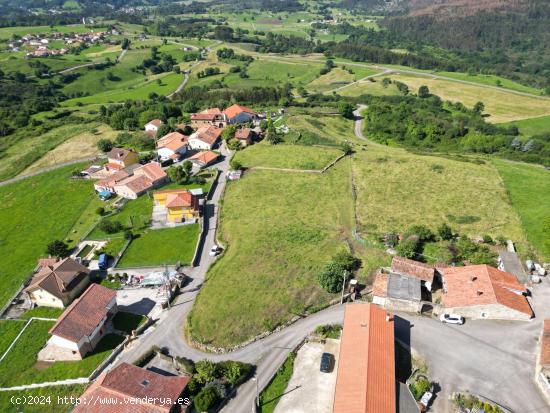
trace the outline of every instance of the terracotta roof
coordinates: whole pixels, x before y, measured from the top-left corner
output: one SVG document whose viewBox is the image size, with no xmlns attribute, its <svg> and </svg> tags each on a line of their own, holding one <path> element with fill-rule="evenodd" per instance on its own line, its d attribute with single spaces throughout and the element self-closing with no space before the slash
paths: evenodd
<svg viewBox="0 0 550 413">
<path fill-rule="evenodd" d="M 157 128 L 161 126 L 163 123 L 163 121 L 159 119 L 154 119 L 150 121 L 145 125 L 152 125 L 157 127 Z"/>
<path fill-rule="evenodd" d="M 109 162 L 105 164 L 105 168 L 108 170 L 121 170 L 125 167 L 124 166 L 116 163 Z"/>
<path fill-rule="evenodd" d="M 134 175 L 144 175 L 148 178 L 153 182 L 157 182 L 158 181 L 166 178 L 167 176 L 166 172 L 162 168 L 159 163 L 155 162 L 150 162 L 135 170 Z"/>
<path fill-rule="evenodd" d="M 37 270 L 38 272 L 43 267 L 50 267 L 54 266 L 58 259 L 57 257 L 53 257 L 49 258 L 40 258 L 38 259 Z"/>
<path fill-rule="evenodd" d="M 244 112 L 254 115 L 256 114 L 254 111 L 244 106 L 238 105 L 239 104 L 235 104 L 225 109 L 224 114 L 230 119 L 232 119 L 241 113 Z"/>
<path fill-rule="evenodd" d="M 526 288 L 518 282 L 516 277 L 512 274 L 497 269 L 487 265 L 471 265 L 463 267 L 453 267 L 442 269 L 445 287 L 447 292 L 443 294 L 443 305 L 448 308 L 459 307 L 494 304 L 499 304 L 520 312 L 533 316 L 532 310 L 527 300 L 522 294 L 527 292 Z"/>
<path fill-rule="evenodd" d="M 202 151 L 197 153 L 189 158 L 187 158 L 191 161 L 197 161 L 204 164 L 205 165 L 207 165 L 216 160 L 219 156 L 218 154 L 212 151 Z"/>
<path fill-rule="evenodd" d="M 115 190 L 117 186 L 118 187 L 124 186 L 133 192 L 139 194 L 153 187 L 153 182 L 145 175 L 139 175 L 139 174 L 130 177 L 120 182 L 115 185 Z"/>
<path fill-rule="evenodd" d="M 83 337 L 88 336 L 92 333 L 106 315 L 108 311 L 107 306 L 116 295 L 116 291 L 102 286 L 98 284 L 91 284 L 88 289 L 65 310 L 56 323 L 49 331 L 52 335 L 56 335 L 73 342 L 78 343 Z"/>
<path fill-rule="evenodd" d="M 184 136 L 183 138 L 176 138 L 169 141 L 164 144 L 163 147 L 171 150 L 175 152 L 177 151 L 184 146 L 187 145 L 188 137 Z"/>
<path fill-rule="evenodd" d="M 198 120 L 213 121 L 216 117 L 224 115 L 223 114 L 223 112 L 218 108 L 210 108 L 205 110 L 198 113 L 194 113 L 190 115 L 191 120 Z"/>
<path fill-rule="evenodd" d="M 126 363 L 122 363 L 108 372 L 101 375 L 86 391 L 83 396 L 88 400 L 111 400 L 108 404 L 92 403 L 88 405 L 80 404 L 72 411 L 76 413 L 146 413 L 169 412 L 175 404 L 167 404 L 166 400 L 177 402 L 191 378 L 187 376 L 166 376 Z M 140 403 L 129 403 L 130 400 L 140 401 Z M 148 401 L 142 404 L 141 401 Z"/>
<path fill-rule="evenodd" d="M 248 128 L 241 128 L 243 129 L 238 129 L 235 133 L 235 138 L 238 140 L 245 140 L 247 141 L 252 139 L 252 135 L 253 133 L 252 129 Z"/>
<path fill-rule="evenodd" d="M 168 144 L 173 141 L 180 142 L 187 141 L 188 137 L 178 132 L 171 132 L 158 139 L 156 146 L 158 148 L 164 147 Z"/>
<path fill-rule="evenodd" d="M 388 312 L 373 304 L 347 304 L 345 310 L 344 320 L 333 409 L 333 413 L 396 413 L 396 392 L 394 330 L 393 316 L 387 319 Z"/>
<path fill-rule="evenodd" d="M 64 298 L 64 294 L 80 283 L 90 272 L 88 268 L 70 258 L 65 258 L 64 260 L 50 264 L 43 265 L 36 275 L 33 277 L 29 286 L 25 288 L 25 291 L 30 291 L 41 288 L 56 297 L 62 299 Z"/>
<path fill-rule="evenodd" d="M 198 201 L 197 197 L 192 194 L 189 190 L 185 189 L 169 189 L 155 192 L 154 195 L 161 194 L 166 194 L 166 207 L 181 207 L 183 206 L 188 207 L 193 207 L 194 209 L 198 209 Z"/>
<path fill-rule="evenodd" d="M 110 159 L 114 159 L 123 161 L 127 158 L 130 153 L 136 153 L 132 150 L 128 150 L 123 148 L 113 148 L 106 156 Z"/>
<path fill-rule="evenodd" d="M 372 292 L 373 296 L 383 297 L 387 297 L 387 293 L 389 276 L 387 273 L 378 272 L 376 275 L 373 285 L 373 290 Z"/>
<path fill-rule="evenodd" d="M 212 146 L 219 138 L 223 130 L 219 128 L 212 126 L 205 126 L 207 127 L 202 127 L 198 129 L 193 135 L 191 135 L 190 139 L 198 139 Z"/>
<path fill-rule="evenodd" d="M 406 257 L 395 256 L 392 260 L 391 268 L 392 272 L 401 274 L 417 278 L 421 280 L 429 282 L 433 282 L 435 272 L 434 267 L 424 263 L 405 258 Z"/>
<path fill-rule="evenodd" d="M 122 170 L 116 172 L 108 177 L 99 181 L 95 184 L 96 186 L 105 187 L 112 187 L 119 182 L 129 177 L 130 176 L 126 171 Z"/>
<path fill-rule="evenodd" d="M 541 339 L 540 360 L 540 364 L 543 366 L 550 365 L 550 319 L 544 320 L 542 335 Z"/>
</svg>

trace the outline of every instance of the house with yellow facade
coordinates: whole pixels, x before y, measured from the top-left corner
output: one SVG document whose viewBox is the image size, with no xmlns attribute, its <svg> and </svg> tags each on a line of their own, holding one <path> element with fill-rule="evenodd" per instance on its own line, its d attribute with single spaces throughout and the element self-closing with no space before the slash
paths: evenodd
<svg viewBox="0 0 550 413">
<path fill-rule="evenodd" d="M 199 218 L 199 199 L 188 190 L 186 189 L 171 189 L 167 190 L 158 191 L 153 194 L 155 206 L 166 210 L 166 221 L 170 223 L 194 222 L 195 220 Z"/>
</svg>

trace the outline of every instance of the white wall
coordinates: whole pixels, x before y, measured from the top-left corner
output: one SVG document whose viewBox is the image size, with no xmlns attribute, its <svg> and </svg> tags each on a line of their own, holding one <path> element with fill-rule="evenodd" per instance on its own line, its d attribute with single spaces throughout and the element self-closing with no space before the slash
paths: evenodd
<svg viewBox="0 0 550 413">
<path fill-rule="evenodd" d="M 62 337 L 56 335 L 52 335 L 52 337 L 48 340 L 49 344 L 52 344 L 61 347 L 69 349 L 73 351 L 79 351 L 79 345 L 76 343 L 68 340 Z"/>
<path fill-rule="evenodd" d="M 212 146 L 201 140 L 194 138 L 190 138 L 189 140 L 189 144 L 190 148 L 197 150 L 211 150 Z"/>
<path fill-rule="evenodd" d="M 57 308 L 64 308 L 65 306 L 62 300 L 54 296 L 48 292 L 40 288 L 29 293 L 32 302 L 40 306 L 52 307 Z"/>
</svg>

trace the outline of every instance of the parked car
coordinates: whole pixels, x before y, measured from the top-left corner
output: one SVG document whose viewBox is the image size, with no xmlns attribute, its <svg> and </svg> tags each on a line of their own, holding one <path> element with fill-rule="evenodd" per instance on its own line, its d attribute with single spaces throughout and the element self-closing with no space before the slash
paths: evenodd
<svg viewBox="0 0 550 413">
<path fill-rule="evenodd" d="M 325 373 L 329 373 L 331 372 L 334 360 L 334 356 L 330 353 L 323 353 L 322 355 L 320 365 L 320 371 Z"/>
<path fill-rule="evenodd" d="M 454 314 L 445 313 L 440 315 L 440 321 L 443 323 L 456 324 L 460 325 L 464 324 L 465 320 L 462 316 Z"/>
<path fill-rule="evenodd" d="M 433 385 L 432 388 L 428 391 L 424 393 L 420 401 L 420 404 L 426 408 L 428 407 L 433 397 Z"/>
<path fill-rule="evenodd" d="M 209 253 L 210 256 L 214 257 L 221 253 L 222 252 L 222 248 L 217 245 L 214 245 L 211 249 Z"/>
<path fill-rule="evenodd" d="M 108 257 L 105 253 L 99 255 L 99 259 L 98 266 L 100 270 L 106 270 L 108 266 Z"/>
</svg>

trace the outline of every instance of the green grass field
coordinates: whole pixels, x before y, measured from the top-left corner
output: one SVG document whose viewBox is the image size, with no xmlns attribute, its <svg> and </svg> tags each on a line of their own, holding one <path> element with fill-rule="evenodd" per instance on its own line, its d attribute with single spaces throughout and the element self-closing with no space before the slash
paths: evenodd
<svg viewBox="0 0 550 413">
<path fill-rule="evenodd" d="M 400 93 L 394 84 L 391 84 L 386 87 L 384 87 L 382 82 L 383 78 L 388 76 L 381 76 L 370 80 L 368 80 L 356 83 L 343 88 L 337 91 L 338 95 L 353 97 L 359 96 L 364 94 L 368 94 L 376 96 L 397 95 Z"/>
<path fill-rule="evenodd" d="M 0 39 L 9 39 L 14 34 L 21 36 L 28 34 L 57 32 L 66 33 L 84 33 L 89 32 L 93 30 L 81 24 L 76 24 L 74 25 L 56 25 L 52 27 L 48 26 L 28 26 L 6 27 L 0 28 Z M 103 31 L 107 28 L 100 28 L 98 29 L 93 29 L 95 31 Z"/>
<path fill-rule="evenodd" d="M 550 172 L 541 167 L 495 159 L 493 162 L 501 175 L 513 205 L 519 214 L 528 238 L 540 259 L 550 260 L 550 211 L 548 207 L 550 203 Z"/>
<path fill-rule="evenodd" d="M 241 151 L 237 152 L 234 159 L 240 162 L 246 168 L 262 166 L 260 167 L 283 168 L 311 170 L 320 170 L 342 154 L 341 150 L 326 148 L 321 148 L 298 145 L 288 145 L 286 144 L 272 145 L 266 142 L 260 142 Z"/>
<path fill-rule="evenodd" d="M 327 111 L 335 111 L 331 108 L 310 108 L 306 110 L 290 110 L 285 114 L 284 121 L 291 131 L 305 131 L 318 136 L 323 139 L 334 144 L 341 144 L 344 140 L 352 141 L 357 140 L 353 131 L 353 121 L 346 119 L 339 115 L 327 114 Z"/>
<path fill-rule="evenodd" d="M 546 133 L 550 133 L 550 116 L 544 116 L 542 117 L 534 118 L 517 121 L 511 122 L 510 125 L 516 125 L 519 129 L 520 133 L 525 136 L 530 136 L 542 134 Z"/>
<path fill-rule="evenodd" d="M 117 268 L 126 268 L 148 266 L 160 266 L 166 264 L 175 264 L 180 261 L 183 264 L 190 264 L 193 256 L 198 238 L 199 230 L 199 224 L 192 224 L 174 228 L 158 230 L 151 230 L 140 234 L 138 238 L 134 239 L 118 264 Z"/>
<path fill-rule="evenodd" d="M 266 388 L 260 393 L 259 402 L 259 413 L 272 413 L 283 395 L 292 376 L 296 354 L 291 352 L 283 364 L 279 369 L 276 374 Z"/>
<path fill-rule="evenodd" d="M 60 413 L 69 412 L 74 409 L 74 405 L 64 402 L 63 398 L 78 397 L 85 391 L 87 385 L 70 385 L 66 386 L 57 386 L 45 387 L 28 390 L 0 392 L 0 411 L 7 413 Z M 44 404 L 15 404 L 19 398 L 20 403 L 24 400 L 23 397 L 32 397 L 39 401 L 44 401 Z"/>
<path fill-rule="evenodd" d="M 53 326 L 54 322 L 33 320 L 21 336 L 7 356 L 0 364 L 0 387 L 11 387 L 24 384 L 47 382 L 73 378 L 86 377 L 99 365 L 122 340 L 122 336 L 112 335 L 106 335 L 100 342 L 93 352 L 80 361 L 69 362 L 37 363 L 37 355 L 49 337 L 48 330 Z"/>
<path fill-rule="evenodd" d="M 56 239 L 65 239 L 69 231 L 93 197 L 92 182 L 80 180 L 75 181 L 69 179 L 72 169 L 83 165 L 77 165 L 63 168 L 36 176 L 19 182 L 0 187 L 0 256 L 0 282 L 2 286 L 0 293 L 0 303 L 5 303 L 19 287 L 36 265 L 36 260 L 45 254 L 47 244 Z"/>
<path fill-rule="evenodd" d="M 494 236 L 503 235 L 525 246 L 525 238 L 518 215 L 509 201 L 504 187 L 494 166 L 488 161 L 480 165 L 474 163 L 457 161 L 440 157 L 415 155 L 403 150 L 370 145 L 367 151 L 358 152 L 353 159 L 353 169 L 357 193 L 357 212 L 360 229 L 368 233 L 381 233 L 392 230 L 402 231 L 413 224 L 423 224 L 435 229 L 446 221 L 455 231 L 472 236 L 487 234 Z"/>
<path fill-rule="evenodd" d="M 0 357 L 6 351 L 16 337 L 21 331 L 25 325 L 25 321 L 15 320 L 0 320 Z"/>
<path fill-rule="evenodd" d="M 118 330 L 123 331 L 128 334 L 131 334 L 131 332 L 139 327 L 145 321 L 146 317 L 141 315 L 120 311 L 113 317 L 113 324 L 114 328 Z"/>
<path fill-rule="evenodd" d="M 529 93 L 537 95 L 541 94 L 541 90 L 532 87 L 526 86 L 508 79 L 494 75 L 486 75 L 482 74 L 472 75 L 466 73 L 456 72 L 447 72 L 443 71 L 441 72 L 433 72 L 437 75 L 443 76 L 455 79 L 467 81 L 485 85 L 496 86 L 506 89 Z M 497 85 L 500 81 L 500 86 Z"/>
<path fill-rule="evenodd" d="M 45 307 L 41 307 L 39 306 L 25 312 L 20 318 L 23 319 L 29 319 L 32 317 L 57 319 L 62 314 L 64 310 L 59 308 Z"/>
<path fill-rule="evenodd" d="M 351 83 L 363 78 L 377 73 L 379 71 L 358 67 L 350 67 L 353 73 L 350 73 L 346 70 L 339 67 L 333 69 L 328 73 L 317 78 L 308 84 L 306 85 L 306 89 L 311 92 L 318 93 L 322 93 L 335 90 L 338 92 L 340 88 L 347 86 Z"/>
<path fill-rule="evenodd" d="M 352 226 L 352 202 L 349 187 L 349 161 L 345 160 L 326 174 L 306 174 L 257 171 L 249 173 L 240 181 L 228 184 L 221 214 L 221 238 L 227 247 L 224 256 L 209 271 L 207 280 L 198 297 L 188 321 L 189 330 L 192 336 L 202 342 L 225 346 L 235 345 L 258 334 L 269 330 L 312 307 L 328 301 L 331 296 L 321 290 L 315 279 L 317 273 L 330 259 L 333 254 L 346 247 L 342 239 Z"/>
</svg>

